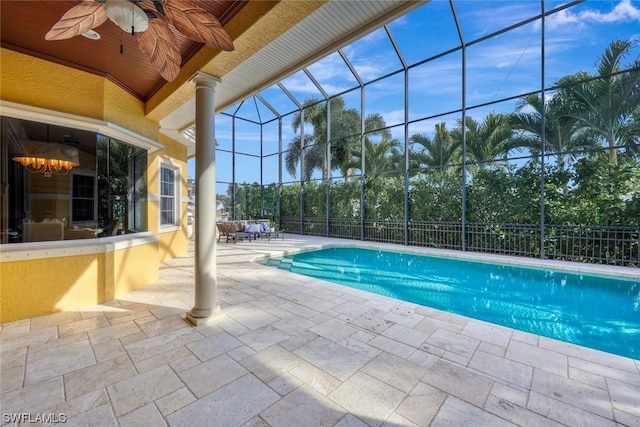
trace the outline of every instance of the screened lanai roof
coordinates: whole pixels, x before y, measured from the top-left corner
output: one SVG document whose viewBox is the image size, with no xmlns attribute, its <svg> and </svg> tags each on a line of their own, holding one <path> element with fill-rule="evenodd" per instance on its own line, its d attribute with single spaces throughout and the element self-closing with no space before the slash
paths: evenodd
<svg viewBox="0 0 640 427">
<path fill-rule="evenodd" d="M 222 111 L 265 89 L 283 78 L 357 39 L 363 35 L 419 6 L 424 2 L 400 0 L 338 0 L 325 2 L 309 2 L 287 1 L 287 8 L 295 8 L 297 3 L 302 8 L 309 8 L 311 3 L 320 5 L 316 10 L 297 23 L 275 40 L 224 74 L 216 89 L 216 111 Z M 162 132 L 178 140 L 188 143 L 189 156 L 194 155 L 193 125 L 195 121 L 195 100 L 191 99 L 160 121 Z M 221 75 L 219 69 L 220 65 L 214 61 L 200 70 L 215 76 Z M 255 25 L 277 25 L 271 18 L 262 22 L 258 19 Z M 283 26 L 291 26 L 287 13 L 280 16 Z"/>
<path fill-rule="evenodd" d="M 634 23 L 638 22 L 637 7 L 632 0 L 624 0 L 608 3 L 593 1 L 531 0 L 487 2 L 464 0 L 435 0 L 428 2 L 376 1 L 329 1 L 263 49 L 225 75 L 216 90 L 216 112 L 257 124 L 264 124 L 293 113 L 308 99 L 323 100 L 339 95 L 350 108 L 362 109 L 363 116 L 374 110 L 382 114 L 386 124 L 391 128 L 427 118 L 439 119 L 466 109 L 475 108 L 485 114 L 494 109 L 512 109 L 518 99 L 543 87 L 552 90 L 557 79 L 581 71 L 593 71 L 595 62 L 613 39 L 634 39 Z M 180 135 L 194 143 L 192 104 L 187 104 L 173 115 L 188 117 L 180 126 L 163 124 L 164 128 L 184 130 Z M 544 36 L 541 29 L 543 15 L 545 19 Z M 406 96 L 398 87 L 408 87 Z M 188 155 L 193 155 L 194 149 L 191 144 Z"/>
</svg>

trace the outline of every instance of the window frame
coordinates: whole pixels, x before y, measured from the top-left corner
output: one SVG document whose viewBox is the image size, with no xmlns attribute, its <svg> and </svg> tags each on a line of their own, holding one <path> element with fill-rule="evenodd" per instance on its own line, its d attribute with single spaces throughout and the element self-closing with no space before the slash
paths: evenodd
<svg viewBox="0 0 640 427">
<path fill-rule="evenodd" d="M 69 197 L 69 226 L 95 226 L 98 221 L 98 198 L 97 173 L 92 171 L 87 171 L 80 169 L 72 169 L 70 174 Z M 93 195 L 92 199 L 93 203 L 93 220 L 75 220 L 73 212 L 74 212 L 74 199 L 88 200 L 88 198 L 74 196 L 74 180 L 76 176 L 93 177 Z"/>
<path fill-rule="evenodd" d="M 170 159 L 160 159 L 158 167 L 159 174 L 158 187 L 158 223 L 160 232 L 167 232 L 180 230 L 182 228 L 181 205 L 181 187 L 182 167 Z M 163 200 L 167 197 L 163 193 L 163 172 L 164 168 L 173 171 L 173 185 L 174 191 L 172 204 L 173 208 L 174 222 L 163 223 Z"/>
</svg>

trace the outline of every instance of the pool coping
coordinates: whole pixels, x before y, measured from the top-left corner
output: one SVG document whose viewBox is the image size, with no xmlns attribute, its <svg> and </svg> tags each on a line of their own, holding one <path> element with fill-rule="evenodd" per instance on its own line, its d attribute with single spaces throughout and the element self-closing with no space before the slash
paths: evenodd
<svg viewBox="0 0 640 427">
<path fill-rule="evenodd" d="M 382 249 L 395 252 L 402 252 L 446 258 L 462 259 L 467 261 L 499 263 L 505 265 L 513 265 L 524 268 L 545 269 L 597 276 L 610 277 L 640 281 L 640 268 L 625 267 L 600 264 L 591 264 L 568 261 L 529 258 L 517 256 L 462 251 L 382 243 L 361 241 L 348 241 L 348 242 L 316 244 L 301 248 L 279 251 L 275 251 L 271 253 L 258 255 L 251 259 L 251 263 L 261 259 L 275 258 L 292 254 L 336 247 L 352 247 L 378 250 Z"/>
</svg>

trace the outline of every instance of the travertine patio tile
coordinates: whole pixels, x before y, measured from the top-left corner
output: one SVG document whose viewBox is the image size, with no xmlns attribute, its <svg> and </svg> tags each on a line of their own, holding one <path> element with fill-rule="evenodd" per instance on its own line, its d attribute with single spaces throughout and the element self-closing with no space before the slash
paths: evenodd
<svg viewBox="0 0 640 427">
<path fill-rule="evenodd" d="M 459 354 L 468 358 L 471 357 L 476 350 L 480 342 L 479 340 L 471 337 L 466 337 L 450 331 L 449 330 L 439 329 L 432 334 L 425 342 L 422 349 L 426 349 L 430 346 L 435 346 L 441 349 Z"/>
<path fill-rule="evenodd" d="M 558 375 L 568 377 L 568 359 L 566 355 L 536 347 L 520 342 L 514 341 L 509 346 L 505 357 L 523 364 L 549 372 Z"/>
<path fill-rule="evenodd" d="M 493 381 L 469 370 L 465 368 L 443 360 L 438 360 L 428 371 L 422 379 L 422 381 L 451 395 L 480 407 L 484 404 L 491 390 Z"/>
<path fill-rule="evenodd" d="M 193 354 L 185 347 L 178 347 L 176 348 L 143 360 L 135 362 L 135 367 L 139 373 L 142 373 L 160 366 L 169 364 L 176 360 L 180 360 Z"/>
<path fill-rule="evenodd" d="M 176 315 L 163 318 L 158 320 L 158 319 L 151 315 L 150 317 L 151 321 L 142 322 L 138 321 L 136 322 L 147 337 L 151 337 L 182 328 L 189 327 L 188 323 L 182 318 Z"/>
<path fill-rule="evenodd" d="M 195 355 L 191 354 L 183 358 L 178 359 L 169 363 L 169 365 L 175 372 L 179 373 L 185 370 L 197 365 L 201 363 L 201 362 Z"/>
<path fill-rule="evenodd" d="M 64 337 L 74 335 L 79 333 L 110 326 L 110 323 L 104 315 L 100 315 L 98 316 L 92 317 L 85 319 L 76 321 L 58 326 L 59 334 L 60 337 Z"/>
<path fill-rule="evenodd" d="M 369 360 L 374 358 L 382 352 L 382 350 L 368 344 L 369 340 L 366 343 L 356 338 L 360 334 L 355 334 L 337 342 L 340 344 L 354 351 L 363 355 L 369 359 Z"/>
<path fill-rule="evenodd" d="M 245 333 L 250 332 L 250 329 L 240 323 L 229 317 L 224 314 L 226 312 L 222 311 L 222 318 L 216 321 L 215 324 L 223 330 L 236 337 L 240 335 Z"/>
<path fill-rule="evenodd" d="M 67 398 L 75 398 L 89 393 L 128 378 L 137 374 L 135 369 L 127 356 L 120 356 L 118 357 L 73 371 L 64 375 L 65 391 Z"/>
<path fill-rule="evenodd" d="M 337 304 L 332 310 L 339 314 L 345 315 L 350 320 L 362 315 L 372 310 L 372 309 L 363 305 L 361 301 L 357 302 L 352 301 L 348 297 L 343 295 L 342 299 L 344 302 Z M 346 299 L 348 301 L 344 301 Z"/>
<path fill-rule="evenodd" d="M 381 425 L 400 403 L 404 398 L 404 394 L 397 389 L 386 384 L 362 372 L 358 372 L 345 381 L 327 396 L 332 400 L 351 413 L 371 425 Z"/>
<path fill-rule="evenodd" d="M 68 418 L 64 424 L 66 426 L 80 427 L 93 426 L 106 426 L 117 425 L 117 420 L 110 405 L 106 404 L 91 409 L 71 418 Z"/>
<path fill-rule="evenodd" d="M 20 366 L 15 366 L 8 368 L 0 370 L 0 393 L 4 394 L 10 391 L 16 390 L 21 388 L 23 384 L 25 368 L 24 364 Z"/>
<path fill-rule="evenodd" d="M 312 295 L 299 292 L 289 296 L 287 299 L 292 302 L 312 309 L 319 312 L 323 312 L 332 308 L 336 305 L 336 304 L 316 297 Z"/>
<path fill-rule="evenodd" d="M 495 397 L 495 398 L 507 401 L 522 407 L 526 407 L 528 401 L 529 395 L 529 391 L 523 389 L 514 387 L 504 384 L 495 382 L 493 385 L 491 392 L 491 396 Z"/>
<path fill-rule="evenodd" d="M 277 345 L 274 345 L 247 357 L 239 362 L 243 366 L 264 382 L 267 383 L 273 379 L 289 371 L 299 364 L 303 362 L 301 358 Z"/>
<path fill-rule="evenodd" d="M 196 401 L 182 409 L 175 412 L 167 417 L 168 424 L 172 426 L 215 426 L 236 427 L 242 425 L 279 400 L 280 396 L 252 375 L 246 375 L 241 378 Z"/>
<path fill-rule="evenodd" d="M 302 362 L 292 369 L 290 373 L 315 390 L 324 395 L 326 395 L 337 387 L 341 382 L 336 378 L 330 375 L 321 369 L 307 362 Z"/>
<path fill-rule="evenodd" d="M 418 348 L 429 338 L 430 334 L 399 324 L 394 324 L 382 334 L 387 337 L 415 348 Z"/>
<path fill-rule="evenodd" d="M 64 337 L 59 337 L 44 343 L 36 343 L 29 346 L 29 354 L 41 352 L 46 350 L 50 350 L 58 348 L 64 348 L 72 344 L 80 342 L 87 342 L 87 334 L 83 333 L 78 333 L 76 334 Z"/>
<path fill-rule="evenodd" d="M 372 310 L 364 314 L 353 319 L 350 323 L 374 334 L 377 335 L 385 331 L 395 323 L 390 321 L 383 318 L 384 312 L 376 310 Z"/>
<path fill-rule="evenodd" d="M 532 390 L 527 408 L 546 417 L 568 426 L 593 427 L 611 427 L 616 424 L 611 420 L 600 416 L 574 405 L 580 405 L 582 401 L 577 399 L 573 400 L 573 405 L 565 403 L 551 397 L 545 396 Z"/>
<path fill-rule="evenodd" d="M 412 422 L 420 426 L 428 426 L 432 421 L 447 397 L 447 393 L 422 382 L 419 382 L 403 401 L 396 410 L 396 412 Z"/>
<path fill-rule="evenodd" d="M 337 342 L 353 334 L 359 330 L 342 321 L 331 318 L 327 321 L 310 328 L 309 330 L 314 333 L 335 342 Z"/>
<path fill-rule="evenodd" d="M 544 337 L 539 337 L 539 347 L 565 354 L 576 359 L 607 367 L 636 374 L 637 370 L 633 360 L 601 351 L 595 350 L 564 342 Z"/>
<path fill-rule="evenodd" d="M 471 426 L 478 427 L 482 426 L 493 427 L 512 426 L 516 425 L 487 412 L 482 411 L 482 410 L 463 401 L 450 396 L 446 400 L 439 412 L 436 416 L 431 426 L 435 427 L 444 426 Z"/>
<path fill-rule="evenodd" d="M 521 363 L 499 357 L 489 353 L 477 351 L 472 358 L 469 364 L 470 367 L 482 373 L 487 376 L 524 388 L 530 388 L 533 371 L 532 367 Z"/>
<path fill-rule="evenodd" d="M 27 351 L 27 347 L 22 347 L 20 348 L 16 348 L 4 350 L 3 348 L 0 354 L 0 370 L 10 369 L 18 367 L 24 367 L 26 363 Z"/>
<path fill-rule="evenodd" d="M 507 348 L 485 341 L 481 341 L 477 349 L 500 357 L 504 357 L 507 351 Z"/>
<path fill-rule="evenodd" d="M 48 342 L 57 338 L 58 336 L 58 331 L 55 326 L 19 334 L 2 336 L 0 340 L 0 348 L 3 353 L 14 349 L 25 348 L 29 346 Z"/>
<path fill-rule="evenodd" d="M 531 390 L 545 396 L 571 405 L 580 407 L 582 409 L 609 419 L 613 419 L 612 407 L 608 393 L 604 390 L 594 387 L 537 369 L 535 369 L 531 386 Z"/>
<path fill-rule="evenodd" d="M 301 316 L 296 315 L 292 313 L 281 310 L 285 312 L 281 316 L 281 320 L 275 322 L 270 325 L 277 328 L 289 335 L 296 335 L 307 331 L 318 324 Z"/>
<path fill-rule="evenodd" d="M 202 335 L 190 327 L 187 326 L 182 328 L 174 330 L 148 338 L 140 340 L 130 344 L 125 344 L 125 349 L 133 361 L 137 362 L 157 355 L 201 339 Z"/>
<path fill-rule="evenodd" d="M 141 331 L 137 324 L 131 321 L 89 331 L 88 332 L 89 339 L 93 345 L 106 341 L 108 341 L 141 332 Z"/>
<path fill-rule="evenodd" d="M 417 314 L 413 308 L 401 307 L 394 307 L 382 317 L 383 318 L 397 324 L 403 325 L 407 327 L 411 328 L 415 326 L 425 319 L 423 315 Z"/>
<path fill-rule="evenodd" d="M 154 404 L 148 404 L 119 418 L 120 425 L 135 427 L 162 426 L 167 426 L 162 415 Z"/>
<path fill-rule="evenodd" d="M 435 362 L 439 360 L 439 357 L 421 350 L 417 350 L 406 360 L 408 360 L 418 364 L 425 369 L 430 369 Z"/>
<path fill-rule="evenodd" d="M 388 418 L 380 427 L 394 427 L 398 426 L 409 427 L 421 427 L 403 417 L 394 411 Z"/>
<path fill-rule="evenodd" d="M 335 426 L 336 427 L 368 427 L 368 425 L 359 419 L 350 414 L 348 414 L 340 420 Z"/>
<path fill-rule="evenodd" d="M 189 344 L 187 344 L 187 348 L 197 357 L 202 361 L 205 361 L 244 345 L 243 343 L 225 331 L 212 335 Z"/>
<path fill-rule="evenodd" d="M 240 361 L 249 356 L 256 353 L 257 352 L 250 347 L 245 345 L 236 348 L 226 353 L 236 361 Z M 278 344 L 280 345 L 283 343 L 281 342 Z"/>
<path fill-rule="evenodd" d="M 29 385 L 70 372 L 77 370 L 95 363 L 95 358 L 89 341 L 85 338 L 84 340 L 71 343 L 63 347 L 57 347 L 37 352 L 30 352 L 27 357 L 27 362 L 25 372 L 25 385 Z"/>
<path fill-rule="evenodd" d="M 473 337 L 479 340 L 491 343 L 503 347 L 507 347 L 513 333 L 511 329 L 488 323 L 472 320 L 470 320 L 464 327 L 461 332 L 461 334 Z"/>
<path fill-rule="evenodd" d="M 640 425 L 640 387 L 614 380 L 615 379 L 607 379 L 607 383 L 614 409 L 629 415 L 629 417 L 634 417 Z"/>
<path fill-rule="evenodd" d="M 180 409 L 181 409 L 197 400 L 197 399 L 188 388 L 184 387 L 156 400 L 155 403 L 163 416 L 166 416 Z"/>
<path fill-rule="evenodd" d="M 200 398 L 245 375 L 249 372 L 243 367 L 227 355 L 224 354 L 214 358 L 179 373 L 178 375 L 195 395 Z"/>
<path fill-rule="evenodd" d="M 570 367 L 602 376 L 606 378 L 611 378 L 619 381 L 624 382 L 640 387 L 640 376 L 629 369 L 631 365 L 627 363 L 621 366 L 625 369 L 620 369 L 620 364 L 616 364 L 617 358 L 612 357 L 612 364 L 607 366 L 606 362 L 600 363 L 593 362 L 574 357 L 569 357 L 569 365 Z"/>
<path fill-rule="evenodd" d="M 116 416 L 124 415 L 172 392 L 184 386 L 182 382 L 172 370 L 168 366 L 164 366 L 126 379 L 111 385 L 107 388 Z"/>
<path fill-rule="evenodd" d="M 346 411 L 326 397 L 307 386 L 303 385 L 284 397 L 260 414 L 260 415 L 271 427 L 298 427 L 302 426 L 327 427 L 334 426 L 346 413 Z"/>
<path fill-rule="evenodd" d="M 276 344 L 290 336 L 280 330 L 270 325 L 269 325 L 262 328 L 250 331 L 236 337 L 245 344 L 257 352 Z"/>
<path fill-rule="evenodd" d="M 235 320 L 251 330 L 253 330 L 264 327 L 280 320 L 279 318 L 265 311 L 259 309 L 253 306 L 249 306 L 244 309 L 227 313 L 227 316 Z"/>
<path fill-rule="evenodd" d="M 569 378 L 576 381 L 580 382 L 599 388 L 606 389 L 607 387 L 605 377 L 594 373 L 575 368 L 570 366 L 569 369 Z"/>
<path fill-rule="evenodd" d="M 288 301 L 278 306 L 278 307 L 292 313 L 304 318 L 309 319 L 320 313 L 316 310 L 299 304 L 297 304 Z"/>
<path fill-rule="evenodd" d="M 529 333 L 517 330 L 514 330 L 512 336 L 511 340 L 528 344 L 534 346 L 539 346 L 539 336 Z"/>
<path fill-rule="evenodd" d="M 562 424 L 540 415 L 506 399 L 500 398 L 492 394 L 488 398 L 486 403 L 482 409 L 519 426 L 533 426 L 556 427 L 562 426 Z"/>
<path fill-rule="evenodd" d="M 293 375 L 287 372 L 273 379 L 266 384 L 280 395 L 284 396 L 290 393 L 301 385 L 302 381 Z"/>
<path fill-rule="evenodd" d="M 64 402 L 65 398 L 62 377 L 58 377 L 16 390 L 7 393 L 2 395 L 2 413 L 34 413 L 55 406 Z"/>
<path fill-rule="evenodd" d="M 150 310 L 151 314 L 158 319 L 164 319 L 164 318 L 178 315 L 179 317 L 185 313 L 185 308 L 180 307 L 164 306 L 160 306 Z"/>
<path fill-rule="evenodd" d="M 329 374 L 341 380 L 345 380 L 368 362 L 369 358 L 338 344 L 321 337 L 313 341 L 300 347 L 294 351 L 294 353 L 312 364 L 322 369 Z"/>
<path fill-rule="evenodd" d="M 67 311 L 65 312 L 59 312 L 32 318 L 30 328 L 33 331 L 40 329 L 66 324 L 81 320 L 81 316 L 79 312 L 75 311 Z"/>
<path fill-rule="evenodd" d="M 71 399 L 68 396 L 66 401 L 43 410 L 40 412 L 48 414 L 65 414 L 66 418 L 74 417 L 85 412 L 90 411 L 105 405 L 109 405 L 109 400 L 106 391 L 103 389 L 99 389 Z"/>
<path fill-rule="evenodd" d="M 29 332 L 30 329 L 31 319 L 24 319 L 11 322 L 4 323 L 0 325 L 0 340 L 17 335 L 21 335 Z"/>
<path fill-rule="evenodd" d="M 383 352 L 360 370 L 408 394 L 427 371 L 422 366 L 389 353 Z"/>
</svg>

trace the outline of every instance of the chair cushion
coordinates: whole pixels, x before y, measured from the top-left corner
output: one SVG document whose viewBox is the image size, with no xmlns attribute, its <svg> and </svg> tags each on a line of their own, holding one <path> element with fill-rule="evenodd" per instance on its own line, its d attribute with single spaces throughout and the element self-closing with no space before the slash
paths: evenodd
<svg viewBox="0 0 640 427">
<path fill-rule="evenodd" d="M 246 224 L 244 230 L 246 232 L 253 233 L 257 233 L 261 232 L 261 229 L 260 224 Z"/>
</svg>

